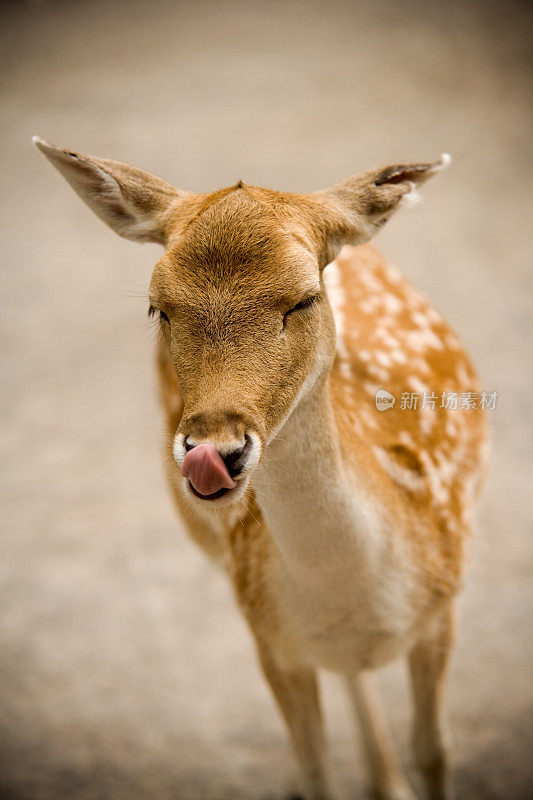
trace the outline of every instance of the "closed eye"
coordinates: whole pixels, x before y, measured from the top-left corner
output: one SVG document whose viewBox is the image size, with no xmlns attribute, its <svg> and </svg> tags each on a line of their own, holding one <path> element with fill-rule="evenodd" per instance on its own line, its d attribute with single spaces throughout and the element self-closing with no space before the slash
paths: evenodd
<svg viewBox="0 0 533 800">
<path fill-rule="evenodd" d="M 289 316 L 295 313 L 306 309 L 312 306 L 318 299 L 318 295 L 305 298 L 290 309 L 284 314 L 283 322 L 285 323 Z"/>
<path fill-rule="evenodd" d="M 164 321 L 169 322 L 169 318 L 165 312 L 151 305 L 148 310 L 148 314 L 149 318 L 150 318 L 154 317 L 158 312 L 160 321 Z"/>
</svg>

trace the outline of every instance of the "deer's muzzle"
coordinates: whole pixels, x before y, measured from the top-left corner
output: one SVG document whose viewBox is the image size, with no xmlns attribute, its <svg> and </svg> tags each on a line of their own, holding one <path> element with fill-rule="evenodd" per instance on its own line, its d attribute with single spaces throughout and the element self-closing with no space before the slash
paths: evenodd
<svg viewBox="0 0 533 800">
<path fill-rule="evenodd" d="M 244 420 L 232 414 L 227 415 L 226 425 L 213 424 L 219 415 L 209 415 L 209 426 L 207 422 L 207 415 L 198 414 L 182 422 L 174 441 L 174 456 L 185 482 L 185 489 L 201 500 L 217 500 L 228 494 L 227 501 L 233 501 L 242 495 L 247 485 L 251 473 L 259 461 L 262 448 L 260 436 L 251 429 L 248 431 Z"/>
<path fill-rule="evenodd" d="M 215 494 L 220 497 L 221 490 L 234 488 L 236 484 L 230 474 L 228 467 L 234 460 L 234 453 L 230 453 L 226 458 L 219 453 L 210 444 L 204 443 L 189 449 L 183 463 L 181 472 L 183 477 L 188 478 L 192 487 L 198 495 L 204 498 Z M 236 452 L 240 455 L 244 447 Z"/>
</svg>

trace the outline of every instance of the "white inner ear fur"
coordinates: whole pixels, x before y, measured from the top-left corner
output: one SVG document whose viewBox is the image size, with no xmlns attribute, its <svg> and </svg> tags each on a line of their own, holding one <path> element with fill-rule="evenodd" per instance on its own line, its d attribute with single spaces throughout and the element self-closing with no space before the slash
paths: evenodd
<svg viewBox="0 0 533 800">
<path fill-rule="evenodd" d="M 448 168 L 452 161 L 452 156 L 448 153 L 442 153 L 440 159 L 440 165 L 439 165 L 435 168 L 435 172 L 436 171 L 442 170 Z"/>
<path fill-rule="evenodd" d="M 403 208 L 411 208 L 423 203 L 423 196 L 418 189 L 415 182 L 410 181 L 410 190 L 402 198 L 399 205 Z M 432 175 L 437 172 L 441 171 L 448 168 L 452 160 L 451 155 L 447 153 L 442 153 L 439 160 L 430 170 L 426 171 L 428 175 Z"/>
<path fill-rule="evenodd" d="M 423 203 L 423 197 L 416 186 L 414 182 L 410 182 L 410 188 L 409 192 L 404 195 L 401 199 L 399 205 L 403 208 L 410 208 Z"/>
</svg>

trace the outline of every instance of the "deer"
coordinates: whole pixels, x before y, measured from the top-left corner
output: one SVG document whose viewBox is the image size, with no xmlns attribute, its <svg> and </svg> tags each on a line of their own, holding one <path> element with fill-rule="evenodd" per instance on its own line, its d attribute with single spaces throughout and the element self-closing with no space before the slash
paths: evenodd
<svg viewBox="0 0 533 800">
<path fill-rule="evenodd" d="M 417 200 L 419 186 L 449 165 L 448 154 L 432 162 L 398 163 L 353 175 L 329 188 L 305 194 L 276 191 L 243 183 L 204 194 L 180 190 L 149 173 L 116 161 L 79 154 L 34 137 L 33 142 L 95 214 L 123 238 L 162 244 L 165 250 L 152 271 L 147 302 L 157 327 L 156 369 L 165 423 L 164 469 L 177 510 L 189 535 L 228 576 L 255 643 L 259 663 L 288 731 L 300 774 L 299 798 L 329 800 L 339 797 L 324 731 L 318 676 L 324 670 L 340 674 L 361 729 L 372 788 L 378 800 L 413 800 L 416 796 L 401 767 L 372 683 L 372 671 L 402 656 L 407 662 L 413 706 L 412 743 L 425 794 L 431 800 L 450 800 L 452 795 L 444 705 L 445 682 L 453 643 L 456 600 L 462 585 L 475 509 L 486 465 L 487 417 L 482 408 L 454 408 L 443 402 L 408 408 L 395 401 L 379 408 L 376 393 L 383 389 L 397 400 L 405 390 L 420 395 L 479 391 L 479 380 L 464 346 L 440 313 L 368 242 L 397 210 Z"/>
</svg>

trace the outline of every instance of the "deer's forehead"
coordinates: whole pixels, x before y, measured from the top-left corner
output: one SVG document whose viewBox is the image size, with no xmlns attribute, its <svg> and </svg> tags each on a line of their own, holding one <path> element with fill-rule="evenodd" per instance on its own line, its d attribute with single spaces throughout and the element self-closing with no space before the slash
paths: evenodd
<svg viewBox="0 0 533 800">
<path fill-rule="evenodd" d="M 184 304 L 188 305 L 227 302 L 245 305 L 249 303 L 275 304 L 293 300 L 298 303 L 302 296 L 319 291 L 320 285 L 318 269 L 312 259 L 304 257 L 297 250 L 280 252 L 273 249 L 266 257 L 244 252 L 231 259 L 221 259 L 212 251 L 207 258 L 201 253 L 168 253 L 160 260 L 154 269 L 150 286 L 151 298 L 175 305 Z"/>
</svg>

